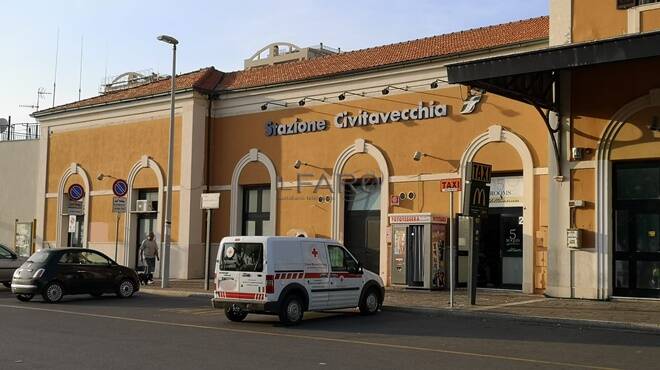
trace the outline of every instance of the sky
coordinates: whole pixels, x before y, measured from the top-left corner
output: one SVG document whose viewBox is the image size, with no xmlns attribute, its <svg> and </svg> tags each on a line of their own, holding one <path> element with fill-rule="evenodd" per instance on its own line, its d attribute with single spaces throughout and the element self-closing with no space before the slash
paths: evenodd
<svg viewBox="0 0 660 370">
<path fill-rule="evenodd" d="M 52 94 L 56 74 L 55 106 L 78 100 L 79 85 L 82 98 L 96 96 L 105 78 L 126 72 L 150 70 L 157 73 L 171 74 L 171 48 L 155 39 L 159 34 L 168 34 L 180 40 L 177 51 L 177 74 L 211 66 L 223 71 L 242 70 L 244 60 L 263 47 L 273 42 L 290 42 L 301 47 L 323 44 L 348 51 L 540 16 L 548 14 L 548 0 L 380 0 L 307 0 L 153 1 L 149 0 L 79 1 L 60 0 L 50 1 L 3 1 L 0 64 L 0 117 L 12 116 L 12 123 L 35 122 L 29 115 L 35 109 L 18 106 L 35 104 L 39 87 Z M 53 95 L 46 95 L 40 102 L 40 109 L 52 107 Z M 80 74 L 82 41 L 82 74 Z M 57 74 L 55 67 L 57 53 Z"/>
</svg>

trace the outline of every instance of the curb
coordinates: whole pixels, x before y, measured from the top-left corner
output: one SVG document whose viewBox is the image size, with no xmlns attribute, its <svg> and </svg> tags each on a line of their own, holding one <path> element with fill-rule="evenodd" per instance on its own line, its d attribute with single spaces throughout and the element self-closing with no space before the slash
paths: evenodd
<svg viewBox="0 0 660 370">
<path fill-rule="evenodd" d="M 182 297 L 205 298 L 213 298 L 213 293 L 207 292 L 197 292 L 182 290 L 168 290 L 149 288 L 141 288 L 138 292 L 154 295 L 170 297 Z"/>
<path fill-rule="evenodd" d="M 660 335 L 660 325 L 611 321 L 584 319 L 575 319 L 546 316 L 538 316 L 530 315 L 524 316 L 513 314 L 496 312 L 476 311 L 469 311 L 462 309 L 456 309 L 452 310 L 448 309 L 428 308 L 412 308 L 404 307 L 383 305 L 383 311 L 407 313 L 421 313 L 436 316 L 456 316 L 472 318 L 483 318 L 514 320 L 520 322 L 543 324 L 550 324 L 554 326 L 559 326 L 564 325 L 568 326 L 583 327 L 603 329 L 632 331 Z"/>
</svg>

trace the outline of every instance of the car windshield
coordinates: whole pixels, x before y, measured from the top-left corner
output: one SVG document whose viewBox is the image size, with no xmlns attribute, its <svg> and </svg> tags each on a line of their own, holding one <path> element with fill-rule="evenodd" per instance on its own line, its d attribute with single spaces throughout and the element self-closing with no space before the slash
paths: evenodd
<svg viewBox="0 0 660 370">
<path fill-rule="evenodd" d="M 38 263 L 42 263 L 46 261 L 48 259 L 49 253 L 46 251 L 39 251 L 32 255 L 28 260 L 28 262 Z"/>
<path fill-rule="evenodd" d="M 246 271 L 261 272 L 263 269 L 263 244 L 259 243 L 225 243 L 222 251 L 220 263 L 220 270 L 225 271 L 239 271 L 248 272 Z"/>
</svg>

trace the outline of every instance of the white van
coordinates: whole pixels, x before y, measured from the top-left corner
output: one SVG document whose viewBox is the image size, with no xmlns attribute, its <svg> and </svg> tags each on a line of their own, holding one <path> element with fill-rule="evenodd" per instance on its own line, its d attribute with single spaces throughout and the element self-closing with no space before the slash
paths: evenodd
<svg viewBox="0 0 660 370">
<path fill-rule="evenodd" d="M 381 308 L 384 297 L 384 285 L 382 279 L 376 274 L 362 268 L 356 260 L 340 243 L 327 239 L 318 239 L 294 237 L 258 236 L 224 237 L 218 251 L 215 270 L 215 290 L 212 304 L 214 308 L 223 308 L 228 319 L 234 321 L 241 321 L 250 313 L 278 314 L 281 322 L 288 324 L 298 323 L 302 320 L 304 311 L 324 310 L 359 307 L 361 314 L 374 314 Z"/>
</svg>

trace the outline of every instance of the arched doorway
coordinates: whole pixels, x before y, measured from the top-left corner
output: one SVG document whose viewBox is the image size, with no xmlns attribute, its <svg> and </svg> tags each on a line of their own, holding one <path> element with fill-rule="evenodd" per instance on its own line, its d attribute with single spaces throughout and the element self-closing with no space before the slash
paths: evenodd
<svg viewBox="0 0 660 370">
<path fill-rule="evenodd" d="M 237 162 L 232 175 L 230 209 L 230 235 L 277 235 L 277 176 L 274 165 L 268 156 L 257 149 L 252 149 Z M 247 184 L 241 185 L 241 176 L 244 170 L 252 166 L 256 162 L 264 166 L 267 171 L 269 183 L 265 184 L 255 184 L 247 180 Z"/>
<path fill-rule="evenodd" d="M 88 245 L 88 234 L 90 191 L 90 181 L 87 173 L 78 163 L 72 163 L 65 171 L 60 180 L 58 188 L 58 213 L 56 230 L 58 247 L 81 247 L 86 248 Z M 68 187 L 75 183 L 81 185 L 85 192 L 83 198 L 78 201 L 70 200 L 67 193 Z"/>
<path fill-rule="evenodd" d="M 129 186 L 127 203 L 126 224 L 124 252 L 124 265 L 135 268 L 139 265 L 139 245 L 149 232 L 153 232 L 162 250 L 163 222 L 162 218 L 164 202 L 164 180 L 162 172 L 158 164 L 151 158 L 145 155 L 133 165 L 129 173 L 127 181 Z M 160 274 L 158 263 L 156 269 L 156 275 Z"/>
<path fill-rule="evenodd" d="M 492 233 L 496 232 L 500 240 L 496 241 L 495 252 L 500 256 L 500 260 L 491 264 L 488 271 L 482 269 L 482 273 L 498 274 L 492 281 L 503 283 L 501 287 L 515 287 L 519 285 L 523 292 L 533 293 L 533 273 L 534 265 L 533 242 L 534 218 L 534 185 L 533 160 L 528 147 L 520 137 L 500 126 L 495 125 L 490 127 L 486 132 L 476 137 L 465 150 L 461 158 L 459 170 L 461 177 L 465 177 L 467 163 L 475 160 L 480 151 L 490 144 L 506 144 L 513 148 L 519 159 L 519 164 L 514 166 L 522 169 L 521 173 L 513 167 L 493 179 L 493 182 L 510 183 L 520 188 L 520 205 L 516 204 L 512 207 L 492 207 L 500 209 L 493 211 L 492 223 L 488 225 L 492 230 L 486 230 Z M 518 269 L 520 273 L 520 283 L 517 283 Z M 522 213 L 522 218 L 518 219 L 518 213 Z M 520 243 L 522 247 L 518 251 Z"/>
<path fill-rule="evenodd" d="M 332 238 L 342 242 L 350 249 L 361 250 L 365 253 L 375 249 L 373 243 L 377 236 L 378 258 L 369 266 L 385 280 L 389 273 L 387 242 L 382 235 L 387 226 L 389 190 L 389 170 L 387 162 L 383 154 L 377 147 L 363 139 L 357 139 L 354 143 L 345 149 L 339 156 L 333 168 L 332 188 L 334 193 L 332 207 Z M 375 162 L 375 166 L 378 171 L 362 178 L 355 176 L 349 177 L 351 183 L 347 185 L 345 171 L 347 164 L 352 157 L 361 154 L 368 154 Z M 346 223 L 352 221 L 353 216 L 361 222 L 349 230 L 351 243 L 358 243 L 353 246 L 349 245 L 346 235 L 347 230 Z M 352 197 L 347 202 L 347 196 Z M 366 215 L 366 219 L 359 218 Z M 366 171 L 363 175 L 367 175 Z"/>
<path fill-rule="evenodd" d="M 598 299 L 609 299 L 612 295 L 660 298 L 660 245 L 658 241 L 660 237 L 660 204 L 658 190 L 660 182 L 660 153 L 658 149 L 657 136 L 647 126 L 660 115 L 660 88 L 627 104 L 617 111 L 603 132 L 597 149 L 596 176 L 596 223 L 597 283 Z"/>
</svg>

